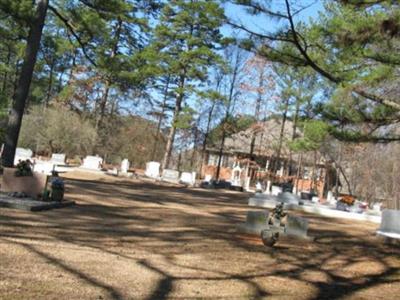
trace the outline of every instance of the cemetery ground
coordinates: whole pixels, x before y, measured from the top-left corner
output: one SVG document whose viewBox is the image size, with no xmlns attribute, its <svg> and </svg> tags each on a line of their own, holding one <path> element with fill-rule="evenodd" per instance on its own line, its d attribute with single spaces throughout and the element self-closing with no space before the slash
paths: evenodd
<svg viewBox="0 0 400 300">
<path fill-rule="evenodd" d="M 400 293 L 400 247 L 386 244 L 374 234 L 379 224 L 327 218 L 307 214 L 310 224 L 309 234 L 317 239 L 312 243 L 296 240 L 282 240 L 273 248 L 264 247 L 259 239 L 238 235 L 235 226 L 245 220 L 247 210 L 255 210 L 246 205 L 249 194 L 229 191 L 186 188 L 138 179 L 123 179 L 93 174 L 75 173 L 68 176 L 66 198 L 77 202 L 77 206 L 36 213 L 10 209 L 0 209 L 0 299 L 263 299 L 396 299 Z"/>
</svg>

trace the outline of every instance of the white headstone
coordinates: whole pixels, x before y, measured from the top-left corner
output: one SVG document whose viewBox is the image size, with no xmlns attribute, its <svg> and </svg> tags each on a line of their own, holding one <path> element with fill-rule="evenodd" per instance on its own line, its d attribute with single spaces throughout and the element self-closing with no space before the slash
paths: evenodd
<svg viewBox="0 0 400 300">
<path fill-rule="evenodd" d="M 14 161 L 14 165 L 17 165 L 20 160 L 22 161 L 24 160 L 31 159 L 33 155 L 33 154 L 32 150 L 23 148 L 16 148 L 15 156 Z"/>
<path fill-rule="evenodd" d="M 235 186 L 242 186 L 241 183 L 241 178 L 242 168 L 237 164 L 236 164 L 232 171 L 231 180 L 232 185 Z"/>
<path fill-rule="evenodd" d="M 170 182 L 175 182 L 173 183 L 179 182 L 179 171 L 170 169 L 164 169 L 163 172 L 162 176 L 162 180 Z"/>
<path fill-rule="evenodd" d="M 147 163 L 146 164 L 146 168 L 145 175 L 152 178 L 158 178 L 160 175 L 159 168 L 160 170 L 160 163 L 152 161 Z"/>
<path fill-rule="evenodd" d="M 182 172 L 180 179 L 181 182 L 186 184 L 193 185 L 195 184 L 195 172 L 191 173 L 189 172 Z M 194 175 L 192 174 L 194 173 Z"/>
<path fill-rule="evenodd" d="M 334 196 L 333 197 L 333 193 L 332 191 L 328 191 L 327 196 L 327 202 L 330 204 L 336 205 L 336 201 L 337 202 Z"/>
<path fill-rule="evenodd" d="M 318 203 L 320 199 L 318 198 L 320 197 L 315 196 L 311 198 L 313 199 L 311 201 L 314 203 Z"/>
<path fill-rule="evenodd" d="M 55 167 L 55 164 L 50 161 L 36 161 L 33 167 L 33 171 L 39 173 L 43 173 L 47 175 L 51 175 Z"/>
<path fill-rule="evenodd" d="M 66 155 L 64 154 L 52 154 L 51 158 L 51 162 L 52 162 L 56 164 L 65 164 L 66 159 Z"/>
<path fill-rule="evenodd" d="M 280 169 L 279 171 L 278 169 L 277 175 L 281 177 L 283 177 L 284 172 L 284 168 L 283 165 Z"/>
<path fill-rule="evenodd" d="M 271 181 L 269 179 L 267 182 L 267 186 L 265 191 L 264 194 L 270 194 L 271 185 Z"/>
<path fill-rule="evenodd" d="M 251 178 L 246 176 L 245 185 L 245 190 L 248 191 L 250 190 L 250 182 Z"/>
<path fill-rule="evenodd" d="M 381 208 L 382 204 L 378 202 L 376 203 L 374 203 L 372 207 L 373 211 L 378 212 L 382 211 L 381 210 Z"/>
<path fill-rule="evenodd" d="M 282 194 L 282 188 L 278 186 L 274 186 L 274 184 L 271 188 L 271 194 L 276 196 L 280 194 L 281 192 Z"/>
<path fill-rule="evenodd" d="M 101 170 L 103 160 L 101 157 L 97 156 L 86 156 L 86 157 L 83 161 L 83 165 L 80 167 L 93 170 Z"/>
<path fill-rule="evenodd" d="M 127 173 L 129 169 L 130 165 L 129 160 L 127 159 L 123 159 L 121 163 L 121 172 L 123 173 Z"/>
</svg>

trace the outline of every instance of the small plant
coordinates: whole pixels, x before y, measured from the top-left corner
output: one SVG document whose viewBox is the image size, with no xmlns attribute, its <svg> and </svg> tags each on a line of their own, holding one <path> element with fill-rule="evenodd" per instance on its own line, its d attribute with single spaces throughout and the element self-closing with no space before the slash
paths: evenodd
<svg viewBox="0 0 400 300">
<path fill-rule="evenodd" d="M 15 176 L 18 177 L 28 176 L 32 176 L 33 175 L 32 168 L 32 162 L 28 159 L 26 160 L 19 161 L 19 162 L 16 166 Z"/>
</svg>

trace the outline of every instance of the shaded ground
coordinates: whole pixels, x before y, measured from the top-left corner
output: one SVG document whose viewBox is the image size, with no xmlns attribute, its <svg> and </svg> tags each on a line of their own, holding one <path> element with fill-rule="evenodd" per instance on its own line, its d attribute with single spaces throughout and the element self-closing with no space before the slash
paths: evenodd
<svg viewBox="0 0 400 300">
<path fill-rule="evenodd" d="M 35 213 L 0 208 L 0 299 L 259 299 L 263 298 L 286 299 L 397 299 L 400 294 L 400 248 L 386 245 L 374 235 L 376 224 L 332 219 L 308 215 L 311 223 L 311 235 L 317 236 L 314 243 L 285 240 L 272 249 L 262 246 L 258 239 L 249 239 L 235 234 L 235 225 L 245 220 L 248 195 L 241 193 L 181 188 L 137 180 L 121 180 L 116 178 L 82 174 L 73 176 L 67 183 L 67 199 L 78 201 L 78 206 L 57 210 Z M 89 177 L 93 180 L 85 181 L 78 178 Z"/>
</svg>

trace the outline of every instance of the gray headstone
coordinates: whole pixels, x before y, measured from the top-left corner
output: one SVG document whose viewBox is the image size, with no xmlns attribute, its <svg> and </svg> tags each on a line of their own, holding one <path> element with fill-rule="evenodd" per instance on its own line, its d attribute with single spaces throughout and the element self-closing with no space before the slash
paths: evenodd
<svg viewBox="0 0 400 300">
<path fill-rule="evenodd" d="M 296 195 L 289 192 L 283 192 L 278 195 L 278 201 L 281 202 L 289 204 L 299 204 L 300 198 Z"/>
<path fill-rule="evenodd" d="M 290 215 L 288 215 L 285 229 L 285 233 L 290 236 L 294 236 L 302 238 L 308 238 L 307 234 L 308 230 L 308 220 L 304 218 L 296 216 Z"/>
<path fill-rule="evenodd" d="M 173 182 L 179 182 L 179 171 L 174 170 L 170 169 L 164 169 L 163 172 L 162 176 L 162 180 Z"/>
<path fill-rule="evenodd" d="M 65 164 L 66 156 L 65 154 L 52 154 L 51 160 L 53 163 L 64 164 Z"/>
<path fill-rule="evenodd" d="M 248 211 L 247 214 L 246 219 L 246 223 L 241 225 L 237 227 L 241 231 L 249 234 L 260 235 L 262 230 L 270 228 L 267 222 L 268 220 L 269 213 L 266 209 L 265 211 Z"/>
<path fill-rule="evenodd" d="M 387 233 L 399 234 L 400 236 L 400 210 L 393 210 L 385 209 L 387 210 L 383 210 L 382 215 L 381 224 L 379 229 L 378 232 Z"/>
</svg>

